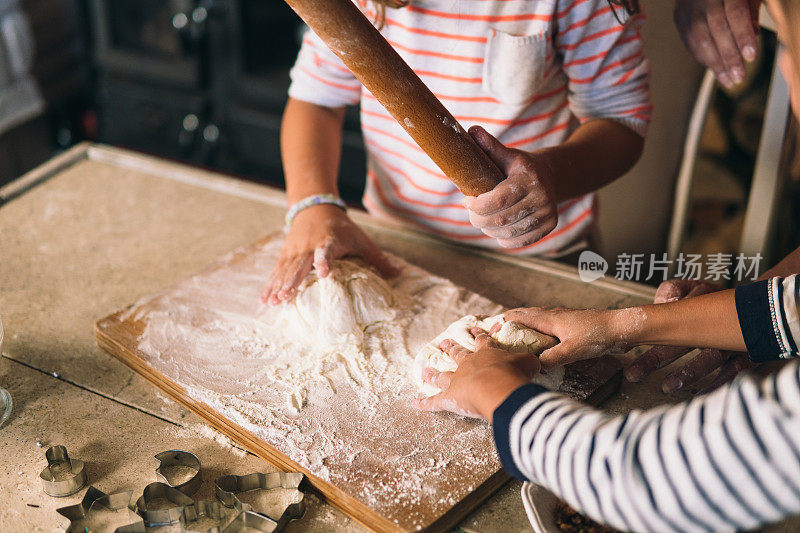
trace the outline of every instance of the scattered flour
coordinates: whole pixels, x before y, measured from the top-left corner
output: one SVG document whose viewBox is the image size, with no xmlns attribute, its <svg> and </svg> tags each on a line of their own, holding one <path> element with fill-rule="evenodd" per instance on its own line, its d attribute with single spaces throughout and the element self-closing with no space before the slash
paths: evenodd
<svg viewBox="0 0 800 533">
<path fill-rule="evenodd" d="M 137 344 L 139 352 L 152 367 L 184 387 L 191 397 L 208 405 L 280 451 L 318 477 L 330 481 L 375 510 L 409 528 L 427 524 L 422 509 L 442 511 L 465 496 L 470 485 L 476 486 L 500 468 L 489 427 L 484 423 L 443 414 L 418 413 L 411 405 L 418 392 L 409 376 L 414 354 L 457 318 L 468 313 L 492 315 L 502 310 L 495 303 L 394 257 L 403 274 L 386 282 L 357 261 L 339 261 L 328 278 L 309 277 L 295 302 L 274 307 L 259 304 L 259 293 L 280 252 L 283 239 L 275 239 L 260 247 L 237 250 L 215 266 L 133 307 L 127 315 L 145 324 Z"/>
</svg>

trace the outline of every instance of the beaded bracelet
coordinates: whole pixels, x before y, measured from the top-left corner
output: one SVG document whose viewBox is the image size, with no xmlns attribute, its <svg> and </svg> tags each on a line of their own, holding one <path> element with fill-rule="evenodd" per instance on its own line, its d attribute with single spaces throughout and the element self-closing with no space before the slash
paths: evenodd
<svg viewBox="0 0 800 533">
<path fill-rule="evenodd" d="M 292 205 L 291 206 L 285 216 L 285 224 L 287 227 L 291 225 L 295 217 L 302 211 L 310 207 L 318 205 L 327 204 L 334 205 L 346 211 L 346 204 L 338 196 L 331 194 L 318 194 L 316 195 L 312 195 L 302 199 Z"/>
</svg>

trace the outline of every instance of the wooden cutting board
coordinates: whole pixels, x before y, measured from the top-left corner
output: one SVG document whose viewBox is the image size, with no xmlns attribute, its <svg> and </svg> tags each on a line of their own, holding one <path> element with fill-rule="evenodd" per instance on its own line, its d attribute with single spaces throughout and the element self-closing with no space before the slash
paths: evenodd
<svg viewBox="0 0 800 533">
<path fill-rule="evenodd" d="M 369 448 L 368 458 L 331 456 L 326 462 L 324 474 L 312 467 L 308 468 L 291 459 L 294 451 L 281 439 L 263 438 L 234 420 L 235 415 L 193 397 L 183 384 L 180 370 L 156 361 L 139 347 L 139 340 L 147 325 L 148 313 L 136 311 L 176 291 L 203 285 L 203 280 L 238 272 L 266 245 L 281 236 L 273 235 L 216 262 L 189 279 L 98 321 L 95 328 L 98 345 L 217 429 L 251 452 L 286 471 L 303 471 L 323 498 L 369 528 L 378 531 L 444 531 L 453 527 L 508 480 L 497 459 L 490 428 L 484 423 L 444 414 L 419 413 L 406 401 L 398 401 L 397 397 L 387 397 L 378 401 L 373 416 L 364 415 L 345 401 L 330 401 L 330 414 L 353 422 L 334 437 L 344 444 L 359 443 Z M 569 366 L 561 390 L 590 403 L 599 403 L 613 393 L 621 380 L 620 365 L 610 357 L 602 360 Z M 257 298 L 260 285 L 253 285 L 253 299 Z M 301 424 L 315 421 L 302 420 L 302 413 L 295 423 Z"/>
</svg>

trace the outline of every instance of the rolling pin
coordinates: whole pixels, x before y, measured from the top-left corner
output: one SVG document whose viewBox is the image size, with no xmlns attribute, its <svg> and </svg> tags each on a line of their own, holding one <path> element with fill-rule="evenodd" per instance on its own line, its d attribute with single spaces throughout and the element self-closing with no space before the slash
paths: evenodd
<svg viewBox="0 0 800 533">
<path fill-rule="evenodd" d="M 445 174 L 465 195 L 474 196 L 490 191 L 506 177 L 399 55 L 351 0 L 285 0 L 289 5 L 341 60 Z"/>
</svg>

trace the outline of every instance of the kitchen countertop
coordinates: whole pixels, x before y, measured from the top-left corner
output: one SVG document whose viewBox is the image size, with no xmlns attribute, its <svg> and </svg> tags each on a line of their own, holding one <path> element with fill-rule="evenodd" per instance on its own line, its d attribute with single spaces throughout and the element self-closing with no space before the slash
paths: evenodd
<svg viewBox="0 0 800 533">
<path fill-rule="evenodd" d="M 54 508 L 78 502 L 85 491 L 68 498 L 53 499 L 42 492 L 38 474 L 46 464 L 43 445 L 65 444 L 72 456 L 88 462 L 89 482 L 104 491 L 140 490 L 155 479 L 153 454 L 176 447 L 196 453 L 205 467 L 204 492 L 217 474 L 275 470 L 269 464 L 210 434 L 197 416 L 157 393 L 155 388 L 95 346 L 92 324 L 98 319 L 192 273 L 238 246 L 248 244 L 282 226 L 285 199 L 281 191 L 113 148 L 85 144 L 76 147 L 0 190 L 0 198 L 11 199 L 0 207 L 0 313 L 7 334 L 0 363 L 0 385 L 11 391 L 15 404 L 11 419 L 0 430 L 0 486 L 10 489 L 0 494 L 0 531 L 55 531 L 61 522 Z M 509 307 L 527 304 L 616 307 L 646 302 L 653 294 L 652 288 L 610 281 L 582 284 L 572 268 L 541 260 L 509 258 L 444 243 L 411 230 L 354 212 L 354 218 L 384 247 L 437 274 L 444 275 Z M 520 484 L 513 480 L 462 523 L 466 531 L 531 531 L 519 497 Z M 357 531 L 363 528 L 335 509 L 310 495 L 307 515 L 292 524 L 289 531 Z M 640 385 L 626 384 L 605 406 L 616 413 L 682 399 L 665 397 L 658 389 L 663 370 Z M 797 520 L 770 531 L 797 530 Z"/>
</svg>

